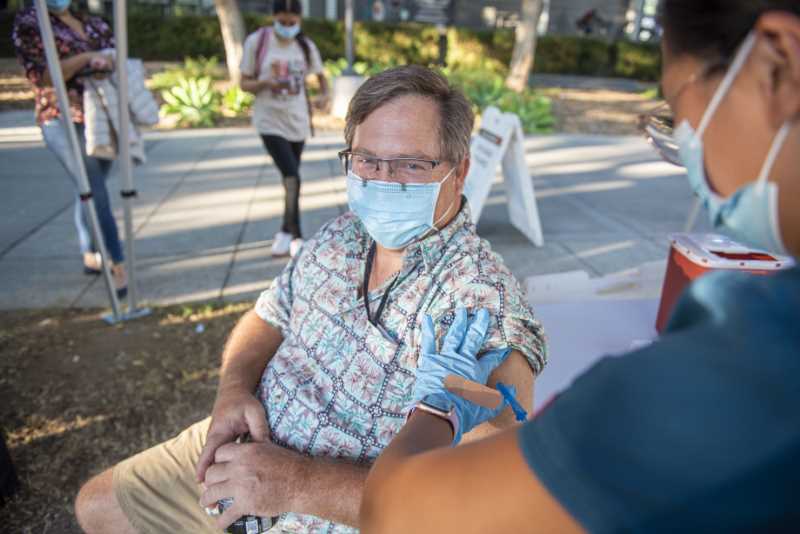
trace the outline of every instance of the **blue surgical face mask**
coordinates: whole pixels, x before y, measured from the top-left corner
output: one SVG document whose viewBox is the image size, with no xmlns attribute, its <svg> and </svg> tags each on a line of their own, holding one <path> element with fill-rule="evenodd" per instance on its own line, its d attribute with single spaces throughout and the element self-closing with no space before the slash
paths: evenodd
<svg viewBox="0 0 800 534">
<path fill-rule="evenodd" d="M 69 7 L 71 3 L 71 0 L 46 0 L 46 4 L 51 11 L 60 13 L 66 11 Z"/>
<path fill-rule="evenodd" d="M 740 47 L 730 67 L 711 100 L 696 131 L 687 120 L 683 120 L 674 131 L 674 139 L 678 146 L 680 158 L 686 168 L 690 184 L 704 205 L 714 228 L 730 235 L 746 245 L 780 254 L 786 254 L 786 249 L 781 238 L 778 217 L 778 188 L 776 183 L 768 181 L 770 172 L 790 129 L 790 122 L 785 123 L 775 137 L 757 179 L 741 188 L 725 199 L 714 192 L 709 184 L 705 170 L 702 137 L 714 113 L 727 92 L 755 44 L 755 34 L 751 32 Z"/>
<path fill-rule="evenodd" d="M 364 180 L 350 170 L 347 177 L 348 202 L 351 209 L 359 218 L 372 238 L 383 247 L 389 249 L 402 249 L 435 228 L 438 223 L 450 210 L 451 204 L 439 220 L 434 221 L 435 210 L 441 186 L 455 171 L 455 166 L 441 181 L 428 184 L 403 184 L 374 180 Z"/>
<path fill-rule="evenodd" d="M 274 30 L 276 34 L 280 37 L 284 39 L 290 40 L 295 38 L 299 34 L 300 30 L 300 25 L 299 23 L 291 25 L 284 25 L 276 20 L 274 22 Z"/>
</svg>

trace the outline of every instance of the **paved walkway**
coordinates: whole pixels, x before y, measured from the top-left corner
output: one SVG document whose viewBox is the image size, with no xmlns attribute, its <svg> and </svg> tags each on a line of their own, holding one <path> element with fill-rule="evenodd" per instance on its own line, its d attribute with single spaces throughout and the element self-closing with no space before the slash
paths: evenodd
<svg viewBox="0 0 800 534">
<path fill-rule="evenodd" d="M 287 262 L 269 257 L 272 236 L 279 228 L 284 196 L 278 171 L 265 154 L 259 139 L 251 129 L 216 129 L 148 133 L 148 163 L 134 170 L 139 196 L 134 209 L 140 295 L 144 302 L 153 305 L 212 299 L 253 299 Z M 687 182 L 678 169 L 661 162 L 643 140 L 627 137 L 552 135 L 528 137 L 525 144 L 544 229 L 545 247 L 535 248 L 509 223 L 502 180 L 495 183 L 478 228 L 519 277 L 581 269 L 595 276 L 616 272 L 667 256 L 666 234 L 682 229 L 692 197 Z M 55 157 L 45 148 L 27 112 L 0 115 L 0 308 L 69 307 L 107 306 L 108 300 L 100 278 L 83 276 L 73 219 L 71 187 Z M 345 188 L 335 153 L 343 147 L 339 136 L 318 136 L 308 143 L 302 168 L 303 184 L 301 203 L 304 231 L 308 236 L 346 207 Z M 114 176 L 109 188 L 116 193 L 120 185 Z M 121 230 L 121 201 L 115 200 Z"/>
</svg>

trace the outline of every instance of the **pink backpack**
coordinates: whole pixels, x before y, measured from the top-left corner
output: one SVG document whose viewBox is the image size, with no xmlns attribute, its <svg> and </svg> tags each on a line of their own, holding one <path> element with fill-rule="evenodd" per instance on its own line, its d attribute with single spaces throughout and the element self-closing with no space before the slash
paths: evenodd
<svg viewBox="0 0 800 534">
<path fill-rule="evenodd" d="M 272 28 L 266 27 L 262 27 L 259 31 L 259 39 L 257 49 L 255 71 L 254 78 L 257 80 L 260 74 L 261 66 L 268 50 L 269 37 L 271 36 Z"/>
</svg>

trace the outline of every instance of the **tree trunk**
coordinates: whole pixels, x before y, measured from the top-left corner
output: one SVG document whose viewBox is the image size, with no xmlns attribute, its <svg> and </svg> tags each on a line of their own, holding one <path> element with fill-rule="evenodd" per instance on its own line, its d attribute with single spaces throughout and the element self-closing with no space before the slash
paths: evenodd
<svg viewBox="0 0 800 534">
<path fill-rule="evenodd" d="M 527 87 L 528 79 L 534 63 L 538 21 L 543 10 L 543 0 L 522 0 L 520 21 L 515 30 L 515 42 L 508 76 L 505 83 L 507 87 L 517 92 L 521 92 Z"/>
<path fill-rule="evenodd" d="M 245 37 L 245 28 L 243 18 L 240 11 L 237 0 L 214 0 L 215 5 L 220 24 L 225 49 L 226 61 L 230 79 L 233 83 L 238 85 L 240 78 L 240 64 L 242 56 L 243 45 Z"/>
</svg>

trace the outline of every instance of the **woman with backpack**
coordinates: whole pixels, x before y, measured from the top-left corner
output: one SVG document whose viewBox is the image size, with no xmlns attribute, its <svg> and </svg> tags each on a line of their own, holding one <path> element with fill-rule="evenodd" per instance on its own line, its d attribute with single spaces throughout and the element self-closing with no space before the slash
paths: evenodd
<svg viewBox="0 0 800 534">
<path fill-rule="evenodd" d="M 256 95 L 253 113 L 253 124 L 259 133 L 266 149 L 281 172 L 285 191 L 285 202 L 283 224 L 273 240 L 272 256 L 294 256 L 303 244 L 299 213 L 300 176 L 299 169 L 305 139 L 313 133 L 311 122 L 311 103 L 304 80 L 309 74 L 316 74 L 322 95 L 314 105 L 322 108 L 328 103 L 328 86 L 317 46 L 301 32 L 301 3 L 297 0 L 275 0 L 273 4 L 274 26 L 261 28 L 245 39 L 241 69 L 241 88 Z"/>
</svg>

